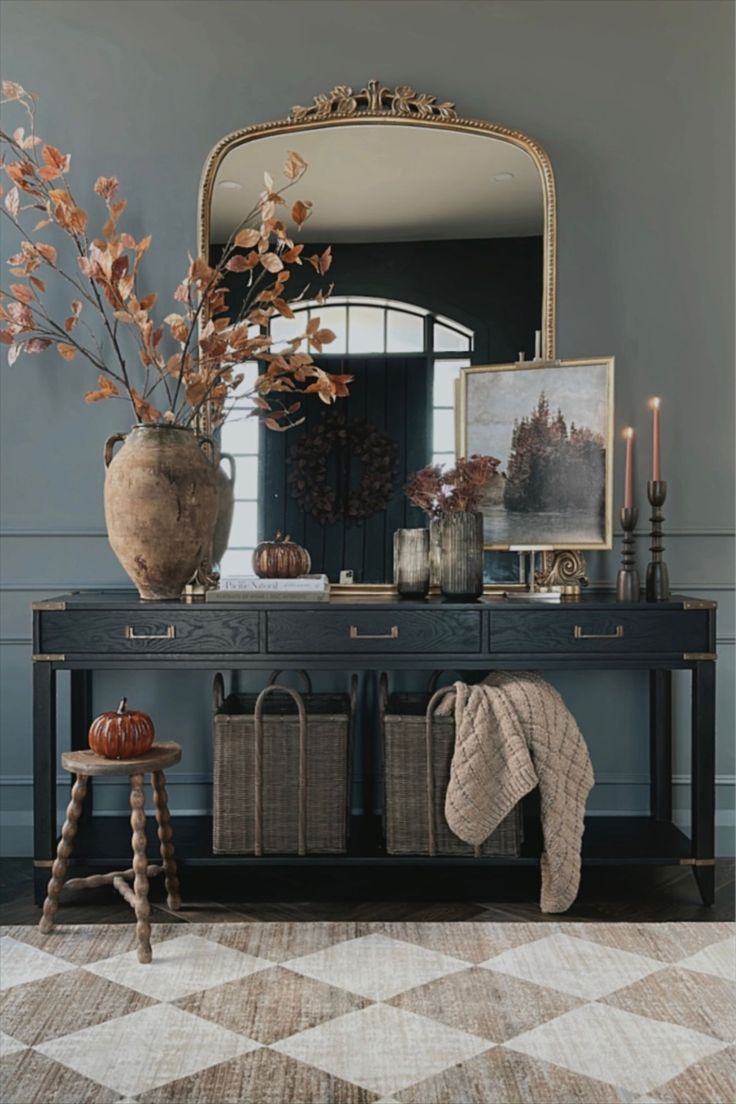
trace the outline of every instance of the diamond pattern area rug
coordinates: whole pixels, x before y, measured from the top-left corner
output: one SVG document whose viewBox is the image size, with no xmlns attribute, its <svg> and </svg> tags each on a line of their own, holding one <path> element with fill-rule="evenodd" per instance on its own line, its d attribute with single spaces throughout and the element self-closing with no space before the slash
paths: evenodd
<svg viewBox="0 0 736 1104">
<path fill-rule="evenodd" d="M 155 926 L 152 965 L 138 964 L 131 925 L 60 926 L 48 937 L 29 927 L 4 928 L 0 941 L 0 1099 L 6 1104 L 435 1104 L 731 1104 L 736 1098 L 736 942 L 732 924 L 595 924 L 241 923 Z"/>
</svg>

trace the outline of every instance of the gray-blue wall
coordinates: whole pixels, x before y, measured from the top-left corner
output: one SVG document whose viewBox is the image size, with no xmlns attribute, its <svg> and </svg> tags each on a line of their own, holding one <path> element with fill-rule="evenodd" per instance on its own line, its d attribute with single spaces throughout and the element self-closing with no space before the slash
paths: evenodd
<svg viewBox="0 0 736 1104">
<path fill-rule="evenodd" d="M 374 75 L 388 84 L 408 83 L 456 102 L 461 114 L 503 122 L 538 137 L 555 165 L 559 202 L 558 355 L 574 357 L 614 353 L 617 359 L 617 427 L 632 423 L 647 440 L 646 397 L 659 393 L 664 403 L 663 470 L 669 481 L 668 558 L 675 588 L 719 601 L 718 796 L 721 850 L 732 851 L 734 674 L 733 239 L 733 6 L 729 0 L 602 0 L 436 0 L 303 0 L 178 2 L 174 0 L 5 0 L 0 9 L 3 75 L 40 94 L 39 133 L 71 153 L 75 181 L 89 180 L 83 201 L 98 174 L 117 175 L 130 199 L 127 217 L 132 233 L 155 235 L 147 269 L 151 288 L 175 287 L 195 241 L 195 205 L 200 168 L 212 144 L 230 130 L 277 117 L 337 83 L 360 85 Z M 70 588 L 122 585 L 126 580 L 106 542 L 102 505 L 102 444 L 109 433 L 128 426 L 127 409 L 118 403 L 85 406 L 80 398 L 93 379 L 84 366 L 49 355 L 2 365 L 2 661 L 0 799 L 3 850 L 8 854 L 29 853 L 31 816 L 30 601 Z M 598 810 L 644 810 L 647 797 L 646 677 L 618 673 L 557 680 L 590 742 L 598 779 L 591 806 Z M 136 705 L 155 714 L 161 738 L 178 738 L 186 749 L 181 771 L 171 777 L 172 802 L 177 810 L 205 808 L 209 802 L 208 699 L 206 680 L 175 674 L 161 678 L 99 676 L 94 705 L 107 709 L 123 688 Z M 688 751 L 687 675 L 677 678 L 676 808 L 687 823 Z M 618 554 L 590 558 L 593 579 L 611 581 Z M 121 808 L 125 797 L 113 785 L 98 796 L 97 807 Z M 643 449 L 637 477 L 646 478 Z"/>
</svg>

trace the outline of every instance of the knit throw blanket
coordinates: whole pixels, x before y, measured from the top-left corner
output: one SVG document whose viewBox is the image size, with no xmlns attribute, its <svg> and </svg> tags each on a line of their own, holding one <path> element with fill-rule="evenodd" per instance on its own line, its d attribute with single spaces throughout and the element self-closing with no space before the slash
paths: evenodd
<svg viewBox="0 0 736 1104">
<path fill-rule="evenodd" d="M 544 849 L 541 859 L 541 912 L 565 912 L 575 900 L 579 887 L 585 804 L 594 781 L 590 757 L 580 730 L 556 690 L 534 673 L 492 672 L 483 682 L 472 687 L 458 681 L 439 704 L 437 714 L 455 714 L 456 740 L 445 804 L 446 821 L 453 832 L 468 844 L 481 844 L 524 795 L 539 785 Z"/>
</svg>

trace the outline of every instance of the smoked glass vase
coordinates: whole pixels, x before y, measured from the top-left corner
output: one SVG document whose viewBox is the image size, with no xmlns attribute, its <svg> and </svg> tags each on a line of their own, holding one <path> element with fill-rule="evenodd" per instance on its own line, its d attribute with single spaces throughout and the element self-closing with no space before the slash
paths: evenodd
<svg viewBox="0 0 736 1104">
<path fill-rule="evenodd" d="M 400 529 L 394 532 L 394 582 L 400 597 L 409 598 L 424 598 L 428 594 L 430 582 L 429 547 L 429 529 Z"/>
</svg>

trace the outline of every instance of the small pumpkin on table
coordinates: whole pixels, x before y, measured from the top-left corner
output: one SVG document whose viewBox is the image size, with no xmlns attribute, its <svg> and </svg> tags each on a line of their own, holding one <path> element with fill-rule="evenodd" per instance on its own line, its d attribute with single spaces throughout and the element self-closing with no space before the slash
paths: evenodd
<svg viewBox="0 0 736 1104">
<path fill-rule="evenodd" d="M 252 564 L 255 574 L 260 578 L 295 578 L 309 574 L 311 567 L 311 558 L 306 549 L 291 540 L 288 534 L 284 537 L 279 530 L 272 541 L 264 541 L 257 546 L 253 554 Z"/>
<path fill-rule="evenodd" d="M 121 759 L 136 758 L 149 750 L 154 742 L 154 726 L 150 717 L 141 711 L 127 709 L 127 698 L 122 698 L 117 710 L 104 712 L 93 721 L 88 734 L 89 746 L 95 753 L 109 759 Z"/>
</svg>

